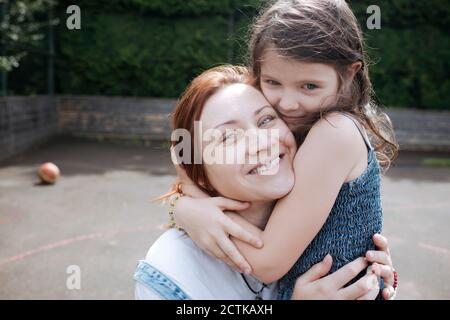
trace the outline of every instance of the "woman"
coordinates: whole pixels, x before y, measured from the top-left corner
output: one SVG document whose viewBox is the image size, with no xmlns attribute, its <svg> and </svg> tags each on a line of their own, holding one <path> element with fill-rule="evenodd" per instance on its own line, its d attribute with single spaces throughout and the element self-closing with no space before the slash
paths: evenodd
<svg viewBox="0 0 450 320">
<path fill-rule="evenodd" d="M 182 164 L 190 179 L 209 196 L 220 196 L 250 202 L 252 206 L 240 211 L 239 216 L 258 228 L 263 229 L 269 217 L 276 200 L 289 193 L 294 183 L 292 163 L 296 150 L 295 140 L 291 132 L 260 92 L 252 86 L 252 79 L 245 68 L 225 66 L 208 70 L 195 79 L 182 96 L 174 112 L 173 125 L 174 129 L 186 129 L 191 135 L 191 151 L 200 146 L 204 150 L 213 150 L 215 154 L 233 152 L 233 163 L 221 163 L 209 160 L 197 165 L 194 160 L 196 152 L 191 153 L 188 161 Z M 135 274 L 137 299 L 275 299 L 278 292 L 277 283 L 263 284 L 251 276 L 241 274 L 225 263 L 205 253 L 184 233 L 174 228 L 165 232 L 150 249 L 145 260 L 140 262 Z M 298 279 L 292 299 L 312 299 L 329 298 L 352 299 L 374 299 L 379 292 L 377 276 L 369 273 L 352 285 L 343 287 L 369 265 L 364 258 L 357 259 L 331 275 L 321 279 L 331 268 L 331 258 L 327 256 Z M 194 122 L 200 120 L 203 131 L 210 132 L 206 137 L 196 136 Z M 378 263 L 386 261 L 386 253 L 380 251 Z M 240 139 L 239 134 L 245 134 L 250 139 Z M 236 213 L 228 213 L 229 217 L 238 218 Z M 236 149 L 233 142 L 239 139 Z M 268 129 L 274 135 L 267 136 Z M 233 131 L 225 130 L 232 125 Z M 259 143 L 247 143 L 248 140 Z M 218 203 L 223 198 L 217 198 Z"/>
</svg>

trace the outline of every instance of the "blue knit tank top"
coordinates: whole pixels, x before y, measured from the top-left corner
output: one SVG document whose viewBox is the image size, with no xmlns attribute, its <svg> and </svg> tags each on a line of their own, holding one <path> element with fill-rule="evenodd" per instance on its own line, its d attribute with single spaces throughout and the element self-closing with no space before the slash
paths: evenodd
<svg viewBox="0 0 450 320">
<path fill-rule="evenodd" d="M 368 166 L 359 177 L 342 185 L 331 211 L 326 221 L 319 232 L 306 249 L 302 255 L 288 272 L 279 282 L 279 294 L 278 299 L 286 300 L 291 298 L 296 279 L 311 268 L 315 264 L 321 261 L 329 253 L 334 258 L 330 274 L 359 257 L 365 256 L 366 251 L 376 249 L 371 238 L 376 233 L 381 233 L 382 227 L 382 213 L 380 187 L 380 168 L 374 151 L 364 131 L 351 116 L 343 114 L 351 119 L 355 124 L 363 137 L 368 150 Z M 348 284 L 353 283 L 366 274 L 364 270 Z"/>
</svg>

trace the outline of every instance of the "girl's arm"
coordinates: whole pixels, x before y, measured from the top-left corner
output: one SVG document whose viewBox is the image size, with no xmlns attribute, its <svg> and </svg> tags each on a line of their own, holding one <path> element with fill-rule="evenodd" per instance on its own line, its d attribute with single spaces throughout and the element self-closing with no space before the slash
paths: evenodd
<svg viewBox="0 0 450 320">
<path fill-rule="evenodd" d="M 337 114 L 333 114 L 319 121 L 310 131 L 304 142 L 299 149 L 294 160 L 295 182 L 293 189 L 287 196 L 278 201 L 264 231 L 259 234 L 265 246 L 259 250 L 238 241 L 234 242 L 252 267 L 253 273 L 258 279 L 266 283 L 270 283 L 279 279 L 290 269 L 323 226 L 331 210 L 340 189 L 353 168 L 357 164 L 360 150 L 357 146 L 361 144 L 359 133 L 351 120 Z"/>
<path fill-rule="evenodd" d="M 374 300 L 377 296 L 379 292 L 377 275 L 382 277 L 385 283 L 385 287 L 382 292 L 383 297 L 386 301 L 394 295 L 394 279 L 393 268 L 388 246 L 387 239 L 379 234 L 374 234 L 373 239 L 378 251 L 368 251 L 365 258 L 358 258 L 337 270 L 334 274 L 327 275 L 331 268 L 332 264 L 332 258 L 329 254 L 320 262 L 312 267 L 297 279 L 292 298 L 294 300 L 324 299 L 329 300 L 341 299 L 350 300 Z M 246 228 L 256 236 L 260 236 L 263 231 L 251 224 L 235 213 L 226 213 L 226 215 Z M 371 263 L 371 270 L 363 277 L 349 286 L 344 286 L 353 279 L 362 271 L 367 268 Z"/>
</svg>

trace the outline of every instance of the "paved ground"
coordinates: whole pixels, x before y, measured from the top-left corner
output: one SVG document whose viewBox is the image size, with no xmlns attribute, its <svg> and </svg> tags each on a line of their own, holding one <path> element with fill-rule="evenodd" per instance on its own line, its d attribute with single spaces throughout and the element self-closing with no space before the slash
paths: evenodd
<svg viewBox="0 0 450 320">
<path fill-rule="evenodd" d="M 149 148 L 60 139 L 53 141 L 0 165 L 0 299 L 133 299 L 132 275 L 137 260 L 144 256 L 148 248 L 161 232 L 158 226 L 166 221 L 166 209 L 150 202 L 152 198 L 164 192 L 174 177 L 167 154 L 159 145 Z M 383 180 L 383 201 L 385 213 L 384 233 L 389 237 L 392 253 L 400 278 L 399 299 L 450 299 L 450 190 L 450 168 L 429 168 L 421 165 L 422 158 L 436 155 L 403 153 L 396 166 Z M 40 186 L 35 174 L 37 164 L 50 160 L 58 164 L 64 175 L 55 186 Z M 68 266 L 79 266 L 81 273 L 81 289 L 67 289 Z M 450 154 L 440 154 L 436 156 L 450 158 Z"/>
</svg>

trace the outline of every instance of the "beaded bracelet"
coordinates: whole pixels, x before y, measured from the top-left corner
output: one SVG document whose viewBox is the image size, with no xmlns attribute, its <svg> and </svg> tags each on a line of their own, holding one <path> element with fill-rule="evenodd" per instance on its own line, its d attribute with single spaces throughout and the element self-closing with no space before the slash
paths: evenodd
<svg viewBox="0 0 450 320">
<path fill-rule="evenodd" d="M 394 287 L 394 292 L 393 296 L 389 298 L 389 300 L 393 300 L 395 299 L 397 294 L 398 280 L 398 275 L 396 271 L 395 270 L 393 271 L 394 275 L 394 282 L 393 289 Z"/>
<path fill-rule="evenodd" d="M 184 231 L 184 229 L 178 226 L 175 221 L 174 216 L 174 208 L 176 201 L 180 199 L 183 195 L 184 194 L 178 193 L 177 193 L 173 195 L 170 201 L 169 212 L 169 227 L 172 228 L 172 227 L 177 229 L 179 231 Z"/>
<path fill-rule="evenodd" d="M 394 275 L 394 283 L 393 287 L 396 291 L 397 288 L 398 282 L 398 275 L 396 271 L 396 270 L 393 271 Z"/>
</svg>

